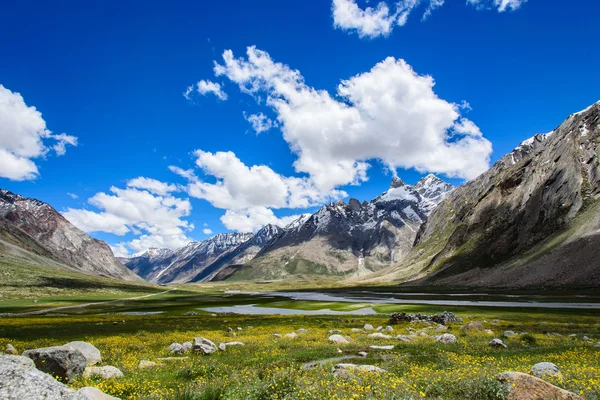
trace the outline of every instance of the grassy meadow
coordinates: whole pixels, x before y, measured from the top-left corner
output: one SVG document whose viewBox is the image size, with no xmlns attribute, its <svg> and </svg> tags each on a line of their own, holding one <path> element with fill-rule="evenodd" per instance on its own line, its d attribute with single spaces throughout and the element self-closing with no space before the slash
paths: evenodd
<svg viewBox="0 0 600 400">
<path fill-rule="evenodd" d="M 503 399 L 507 394 L 495 378 L 503 371 L 528 372 L 535 363 L 546 361 L 555 363 L 561 368 L 563 379 L 552 382 L 587 399 L 600 399 L 600 338 L 600 316 L 595 310 L 547 310 L 406 305 L 376 305 L 365 303 L 299 302 L 270 298 L 258 298 L 240 294 L 224 294 L 220 286 L 184 286 L 176 290 L 137 300 L 125 300 L 119 295 L 114 302 L 69 309 L 40 316 L 13 316 L 0 318 L 0 347 L 10 343 L 20 351 L 32 348 L 59 345 L 75 340 L 88 341 L 101 350 L 103 358 L 102 365 L 112 365 L 122 370 L 125 377 L 112 380 L 81 378 L 70 384 L 75 388 L 94 385 L 107 393 L 125 399 L 482 399 Z M 385 313 L 397 311 L 431 313 L 451 310 L 464 319 L 463 323 L 450 323 L 447 333 L 455 334 L 459 343 L 446 345 L 434 341 L 435 325 L 403 323 L 395 326 L 392 336 L 422 331 L 426 334 L 408 343 L 394 339 L 378 339 L 367 336 L 370 332 L 354 332 L 351 328 L 361 328 L 367 323 L 376 326 L 387 326 L 387 314 L 369 316 L 347 315 L 282 315 L 266 316 L 204 313 L 197 308 L 256 303 L 270 307 L 348 311 L 368 306 Z M 194 337 L 204 337 L 216 343 L 242 341 L 244 346 L 231 347 L 208 356 L 192 353 L 175 357 L 166 348 L 173 342 L 193 341 Z M 338 362 L 375 365 L 389 371 L 382 375 L 361 373 L 349 378 L 334 377 L 330 369 Z M 509 349 L 490 348 L 487 344 L 493 337 L 500 337 L 505 330 L 528 333 L 504 340 Z M 459 328 L 469 321 L 482 321 L 484 328 L 493 330 L 493 336 L 480 332 L 466 333 Z M 343 356 L 354 356 L 365 350 L 368 357 L 325 362 L 311 369 L 303 369 L 303 364 Z M 336 345 L 327 340 L 332 329 L 338 329 L 351 341 L 348 345 Z M 30 309 L 30 304 L 8 306 L 0 301 L 0 307 L 11 312 Z M 141 359 L 157 362 L 158 366 L 148 369 L 139 369 Z M 131 311 L 162 311 L 155 315 L 125 315 Z M 370 345 L 395 345 L 393 350 L 373 350 Z M 308 330 L 291 340 L 284 335 L 300 329 Z M 194 310 L 198 315 L 182 315 Z M 166 288 L 153 288 L 158 294 Z M 593 340 L 583 340 L 585 334 Z"/>
</svg>

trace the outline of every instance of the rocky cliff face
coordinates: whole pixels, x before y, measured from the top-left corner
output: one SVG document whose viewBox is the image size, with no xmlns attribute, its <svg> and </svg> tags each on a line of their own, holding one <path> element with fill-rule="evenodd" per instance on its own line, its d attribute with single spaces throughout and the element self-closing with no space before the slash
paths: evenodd
<svg viewBox="0 0 600 400">
<path fill-rule="evenodd" d="M 92 238 L 74 226 L 49 205 L 36 199 L 26 198 L 0 188 L 0 236 L 13 245 L 65 264 L 70 267 L 84 273 L 133 281 L 141 279 L 121 264 L 114 256 L 109 246 L 104 242 Z"/>
<path fill-rule="evenodd" d="M 558 128 L 547 134 L 534 136 L 503 157 L 488 171 L 454 191 L 432 212 L 426 224 L 421 227 L 415 247 L 406 262 L 380 274 L 380 279 L 408 279 L 430 274 L 419 283 L 429 283 L 495 286 L 518 286 L 544 284 L 585 284 L 593 281 L 600 283 L 600 264 L 591 252 L 596 250 L 581 244 L 598 242 L 599 219 L 595 211 L 600 193 L 600 169 L 599 165 L 600 139 L 600 102 L 583 111 L 569 116 Z M 574 248 L 583 250 L 574 258 Z M 549 265 L 539 263 L 543 257 Z M 562 234 L 570 229 L 570 235 Z M 571 261 L 565 258 L 568 253 Z"/>
<path fill-rule="evenodd" d="M 387 191 L 371 201 L 361 203 L 355 199 L 350 199 L 347 204 L 343 201 L 326 205 L 312 216 L 304 216 L 298 221 L 285 228 L 282 233 L 264 247 L 253 261 L 232 276 L 236 279 L 277 279 L 289 277 L 323 275 L 336 276 L 363 276 L 403 259 L 411 249 L 420 226 L 427 218 L 428 213 L 454 188 L 431 174 L 423 179 L 413 187 L 404 183 L 401 179 L 395 178 Z"/>
</svg>

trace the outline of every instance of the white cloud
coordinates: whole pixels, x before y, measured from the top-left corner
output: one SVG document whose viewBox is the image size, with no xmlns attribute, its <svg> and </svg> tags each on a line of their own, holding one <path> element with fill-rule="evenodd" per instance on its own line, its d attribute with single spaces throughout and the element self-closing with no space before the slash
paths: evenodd
<svg viewBox="0 0 600 400">
<path fill-rule="evenodd" d="M 339 199 L 346 196 L 346 192 L 333 190 L 329 191 L 320 191 L 309 178 L 287 177 L 278 174 L 269 167 L 262 165 L 246 166 L 233 152 L 219 152 L 213 153 L 197 150 L 195 154 L 197 158 L 196 164 L 205 174 L 216 178 L 215 184 L 199 180 L 188 184 L 188 192 L 190 196 L 207 200 L 215 207 L 230 210 L 243 210 L 255 207 L 286 208 L 306 208 L 326 201 Z"/>
<path fill-rule="evenodd" d="M 244 112 L 243 114 L 245 119 L 249 122 L 256 133 L 259 134 L 267 131 L 277 126 L 277 122 L 272 120 L 262 113 L 252 114 L 248 115 Z"/>
<path fill-rule="evenodd" d="M 78 195 L 68 192 L 67 195 L 73 199 L 78 199 Z"/>
<path fill-rule="evenodd" d="M 398 17 L 398 13 L 391 13 L 389 8 L 386 3 L 381 2 L 375 7 L 368 7 L 363 10 L 358 6 L 354 0 L 333 0 L 332 9 L 335 27 L 344 30 L 356 31 L 360 37 L 374 38 L 380 36 L 388 36 L 393 29 Z"/>
<path fill-rule="evenodd" d="M 476 125 L 460 115 L 460 105 L 439 98 L 433 90 L 435 80 L 430 76 L 419 75 L 404 61 L 390 57 L 374 66 L 371 70 L 341 82 L 337 91 L 338 100 L 326 91 L 314 89 L 306 84 L 300 72 L 280 63 L 274 62 L 266 52 L 249 46 L 246 58 L 235 58 L 231 49 L 223 53 L 224 64 L 215 63 L 215 75 L 226 77 L 238 84 L 242 91 L 255 96 L 264 94 L 267 98 L 266 104 L 276 112 L 284 138 L 298 158 L 294 164 L 296 171 L 309 174 L 310 178 L 302 180 L 308 190 L 323 194 L 345 184 L 357 184 L 367 179 L 368 160 L 378 159 L 391 168 L 413 168 L 421 172 L 432 172 L 460 178 L 471 179 L 487 169 L 492 148 L 491 143 L 483 137 Z M 281 207 L 285 187 L 277 178 L 272 181 L 261 175 L 273 176 L 274 171 L 266 172 L 263 167 L 254 174 L 260 176 L 257 193 L 245 196 L 263 196 L 263 185 L 273 185 L 269 191 L 269 201 L 242 201 L 247 206 Z M 236 203 L 242 191 L 233 190 L 223 183 L 237 180 L 238 172 L 231 172 L 234 176 L 227 176 L 224 181 L 210 187 L 211 192 L 203 191 L 204 198 L 210 196 L 220 200 L 222 208 L 233 208 L 228 194 L 232 194 Z M 217 176 L 230 174 L 223 167 L 211 174 Z"/>
<path fill-rule="evenodd" d="M 164 196 L 172 192 L 178 191 L 179 187 L 173 184 L 169 184 L 150 178 L 142 177 L 138 177 L 127 182 L 127 186 L 129 187 L 148 190 L 149 192 Z"/>
<path fill-rule="evenodd" d="M 119 243 L 121 251 L 126 248 L 137 252 L 151 247 L 176 249 L 188 243 L 190 239 L 186 236 L 186 232 L 193 229 L 193 225 L 183 218 L 190 216 L 191 208 L 190 200 L 177 198 L 166 193 L 162 195 L 131 187 L 124 189 L 110 187 L 111 194 L 99 192 L 87 201 L 101 211 L 92 211 L 84 209 L 68 209 L 62 214 L 73 224 L 86 232 L 106 232 L 121 236 L 130 233 L 140 236 L 129 242 Z M 158 189 L 154 186 L 152 190 Z"/>
<path fill-rule="evenodd" d="M 403 26 L 407 23 L 409 15 L 418 7 L 422 5 L 426 7 L 421 20 L 425 21 L 436 9 L 444 5 L 445 0 L 411 0 L 381 1 L 374 7 L 367 7 L 363 9 L 358 5 L 357 0 L 332 0 L 332 12 L 335 28 L 357 33 L 359 37 L 372 39 L 382 36 L 387 38 L 396 26 Z M 466 0 L 478 9 L 495 8 L 500 12 L 510 10 L 514 11 L 528 0 Z"/>
<path fill-rule="evenodd" d="M 189 181 L 197 181 L 198 179 L 193 170 L 194 169 L 183 169 L 177 166 L 172 165 L 168 167 L 170 171 L 188 180 Z"/>
<path fill-rule="evenodd" d="M 225 214 L 221 217 L 221 221 L 227 229 L 235 230 L 239 232 L 253 232 L 258 230 L 268 224 L 284 227 L 295 220 L 300 217 L 300 215 L 296 215 L 279 218 L 275 216 L 271 209 L 264 207 L 254 207 L 243 210 L 227 210 Z"/>
<path fill-rule="evenodd" d="M 514 11 L 520 8 L 528 0 L 467 0 L 467 3 L 471 4 L 478 9 L 483 9 L 496 8 L 500 12 L 510 11 Z"/>
<path fill-rule="evenodd" d="M 222 89 L 220 84 L 210 81 L 205 80 L 201 80 L 195 84 L 195 89 L 193 85 L 188 87 L 184 93 L 184 97 L 189 100 L 191 99 L 191 96 L 195 91 L 200 94 L 205 96 L 210 93 L 214 94 L 218 99 L 223 100 L 227 100 L 228 96 Z"/>
<path fill-rule="evenodd" d="M 213 231 L 212 230 L 208 228 L 204 228 L 203 231 L 204 234 L 209 235 L 213 233 Z"/>
<path fill-rule="evenodd" d="M 53 135 L 46 127 L 46 123 L 41 114 L 35 107 L 27 105 L 21 95 L 0 85 L 0 177 L 18 181 L 27 180 L 32 180 L 38 177 L 39 171 L 33 159 L 46 156 L 50 150 L 47 142 L 54 140 L 58 143 L 50 144 L 58 156 L 65 154 L 67 144 L 77 146 L 77 138 L 66 134 Z"/>
</svg>

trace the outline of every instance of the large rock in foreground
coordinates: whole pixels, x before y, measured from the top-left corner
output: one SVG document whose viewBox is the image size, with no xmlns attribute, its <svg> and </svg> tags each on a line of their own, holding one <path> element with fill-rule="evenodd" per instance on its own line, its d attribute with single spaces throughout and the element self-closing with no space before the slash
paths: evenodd
<svg viewBox="0 0 600 400">
<path fill-rule="evenodd" d="M 507 400 L 584 400 L 580 396 L 560 388 L 533 376 L 527 374 L 516 372 L 504 372 L 499 378 L 500 382 L 504 382 L 509 393 Z"/>
<path fill-rule="evenodd" d="M 81 341 L 74 341 L 63 345 L 73 350 L 79 350 L 87 360 L 87 365 L 91 366 L 101 362 L 102 360 L 101 353 L 96 347 L 89 343 Z"/>
<path fill-rule="evenodd" d="M 35 368 L 35 364 L 31 359 L 21 356 L 0 356 L 0 399 L 5 400 L 52 400 L 56 399 L 67 400 L 118 400 L 117 398 L 107 395 L 95 388 L 84 388 L 79 391 L 76 391 L 57 381 L 51 376 Z"/>
<path fill-rule="evenodd" d="M 23 356 L 32 359 L 39 370 L 45 372 L 58 379 L 69 382 L 76 376 L 82 375 L 87 365 L 87 360 L 81 352 L 64 346 L 57 346 L 51 347 L 28 350 L 22 353 Z"/>
</svg>

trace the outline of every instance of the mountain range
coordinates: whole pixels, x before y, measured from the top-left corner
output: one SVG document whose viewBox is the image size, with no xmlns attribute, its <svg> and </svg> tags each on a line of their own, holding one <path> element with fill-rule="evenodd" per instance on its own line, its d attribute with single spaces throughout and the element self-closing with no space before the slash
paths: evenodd
<svg viewBox="0 0 600 400">
<path fill-rule="evenodd" d="M 34 263 L 120 279 L 139 280 L 139 276 L 153 283 L 261 280 L 291 280 L 330 279 L 352 283 L 395 283 L 457 287 L 488 287 L 591 286 L 600 284 L 600 264 L 597 251 L 600 241 L 600 102 L 569 117 L 552 132 L 532 137 L 501 158 L 487 172 L 457 188 L 430 174 L 411 187 L 395 176 L 385 192 L 368 202 L 351 199 L 325 205 L 315 213 L 303 215 L 286 227 L 268 225 L 255 233 L 223 233 L 201 242 L 192 242 L 177 250 L 153 249 L 117 260 L 106 243 L 92 238 L 72 225 L 48 204 L 0 189 L 0 256 Z"/>
</svg>

